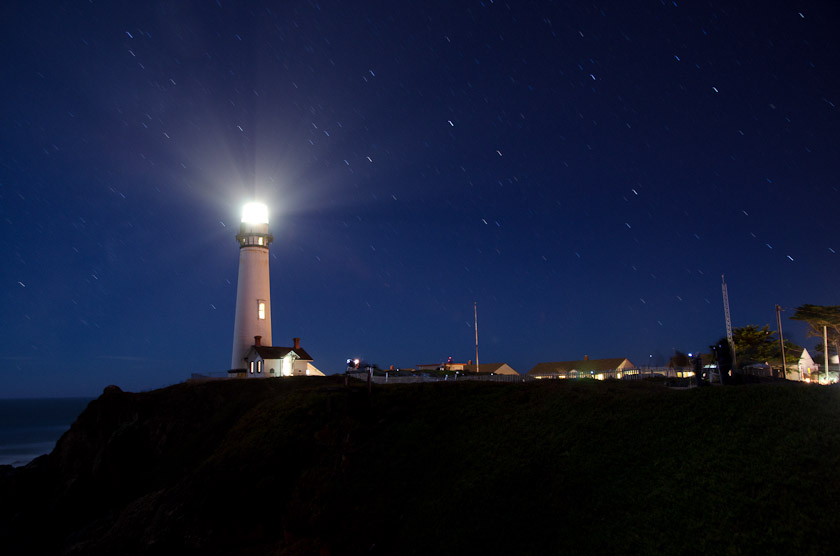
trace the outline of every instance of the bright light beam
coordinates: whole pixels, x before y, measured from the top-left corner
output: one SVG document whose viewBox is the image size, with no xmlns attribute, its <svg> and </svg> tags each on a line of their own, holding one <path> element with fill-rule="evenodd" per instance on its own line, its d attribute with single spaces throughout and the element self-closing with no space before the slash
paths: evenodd
<svg viewBox="0 0 840 556">
<path fill-rule="evenodd" d="M 242 222 L 252 224 L 268 224 L 269 221 L 268 216 L 268 208 L 265 204 L 257 202 L 249 202 L 244 205 L 242 211 Z"/>
</svg>

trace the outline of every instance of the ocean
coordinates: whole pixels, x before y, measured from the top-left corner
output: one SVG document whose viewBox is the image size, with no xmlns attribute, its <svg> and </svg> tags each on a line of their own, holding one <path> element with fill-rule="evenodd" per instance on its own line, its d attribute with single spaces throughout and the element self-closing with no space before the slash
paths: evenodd
<svg viewBox="0 0 840 556">
<path fill-rule="evenodd" d="M 91 400 L 91 398 L 52 398 L 50 399 L 0 399 L 0 465 L 22 466 L 39 456 L 51 452 L 60 436 L 69 429 L 71 425 Z"/>
</svg>

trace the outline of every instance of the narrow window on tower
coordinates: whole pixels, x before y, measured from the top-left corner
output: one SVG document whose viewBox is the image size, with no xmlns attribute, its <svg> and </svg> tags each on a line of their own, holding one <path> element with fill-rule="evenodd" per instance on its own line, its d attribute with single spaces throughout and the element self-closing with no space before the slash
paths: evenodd
<svg viewBox="0 0 840 556">
<path fill-rule="evenodd" d="M 265 302 L 262 300 L 258 300 L 258 318 L 261 320 L 265 320 L 266 316 L 265 311 Z"/>
</svg>

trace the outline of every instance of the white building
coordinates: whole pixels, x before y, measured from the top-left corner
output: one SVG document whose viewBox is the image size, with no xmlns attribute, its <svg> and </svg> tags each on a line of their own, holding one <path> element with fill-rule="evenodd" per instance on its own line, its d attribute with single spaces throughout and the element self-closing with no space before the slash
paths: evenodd
<svg viewBox="0 0 840 556">
<path fill-rule="evenodd" d="M 608 378 L 617 378 L 634 373 L 638 374 L 638 368 L 627 358 L 590 359 L 586 355 L 583 360 L 537 363 L 527 374 L 531 377 L 538 379 L 561 379 L 594 378 L 600 380 Z"/>
<path fill-rule="evenodd" d="M 300 338 L 293 338 L 293 347 L 266 346 L 260 345 L 260 340 L 257 336 L 246 357 L 246 368 L 233 374 L 238 378 L 263 378 L 297 376 L 324 376 L 324 374 L 312 364 L 312 358 L 305 350 L 300 347 Z"/>
<path fill-rule="evenodd" d="M 239 232 L 236 236 L 240 249 L 231 367 L 227 374 L 231 377 L 258 378 L 288 376 L 325 376 L 312 363 L 312 357 L 300 347 L 300 338 L 293 338 L 294 347 L 272 346 L 271 307 L 269 272 L 269 245 L 274 240 L 268 229 L 268 208 L 260 203 L 247 203 L 243 209 Z"/>
<path fill-rule="evenodd" d="M 480 363 L 478 366 L 478 374 L 504 375 L 518 375 L 520 374 L 507 363 Z M 464 371 L 470 373 L 476 373 L 476 366 L 470 363 L 464 366 Z"/>
<path fill-rule="evenodd" d="M 803 349 L 803 352 L 798 363 L 799 380 L 810 382 L 829 383 L 834 383 L 840 380 L 840 365 L 838 365 L 838 355 L 829 355 L 829 366 L 828 373 L 826 373 L 824 363 L 816 362 L 809 353 L 807 349 Z"/>
<path fill-rule="evenodd" d="M 269 271 L 269 246 L 274 237 L 268 232 L 268 210 L 265 205 L 258 203 L 247 203 L 243 209 L 239 233 L 235 236 L 240 246 L 238 277 L 231 366 L 230 370 L 245 369 L 245 358 L 254 342 L 254 337 L 260 337 L 266 346 L 270 346 L 272 341 L 271 332 L 271 309 Z"/>
</svg>

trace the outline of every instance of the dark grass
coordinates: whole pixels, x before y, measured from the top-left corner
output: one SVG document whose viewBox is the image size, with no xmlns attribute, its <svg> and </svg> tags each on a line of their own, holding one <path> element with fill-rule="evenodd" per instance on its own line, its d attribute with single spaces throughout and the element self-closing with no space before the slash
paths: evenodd
<svg viewBox="0 0 840 556">
<path fill-rule="evenodd" d="M 46 548 L 80 554 L 162 554 L 174 550 L 189 554 L 734 554 L 829 554 L 837 546 L 840 448 L 840 389 L 783 383 L 673 391 L 655 383 L 580 381 L 514 384 L 460 382 L 378 386 L 368 395 L 364 387 L 344 389 L 338 376 L 325 379 L 276 379 L 183 385 L 144 394 L 128 394 L 94 401 L 76 425 L 76 448 L 60 445 L 51 457 L 66 483 L 67 471 L 94 460 L 99 467 L 70 489 L 53 493 L 48 507 L 66 509 L 79 503 L 79 489 L 89 501 L 72 526 Z M 18 521 L 60 519 L 49 511 L 15 516 Z M 114 466 L 143 479 L 130 482 Z"/>
<path fill-rule="evenodd" d="M 392 543 L 403 553 L 426 553 L 439 548 L 522 553 L 550 551 L 648 553 L 723 552 L 826 553 L 835 537 L 838 485 L 834 470 L 838 470 L 837 391 L 786 385 L 759 385 L 728 389 L 698 389 L 679 393 L 648 384 L 580 382 L 524 385 L 459 384 L 380 390 L 373 404 L 379 417 L 377 438 L 351 473 L 353 484 L 345 485 L 347 498 L 362 500 L 362 510 L 378 517 L 381 542 Z M 433 536 L 417 524 L 435 523 Z"/>
</svg>

